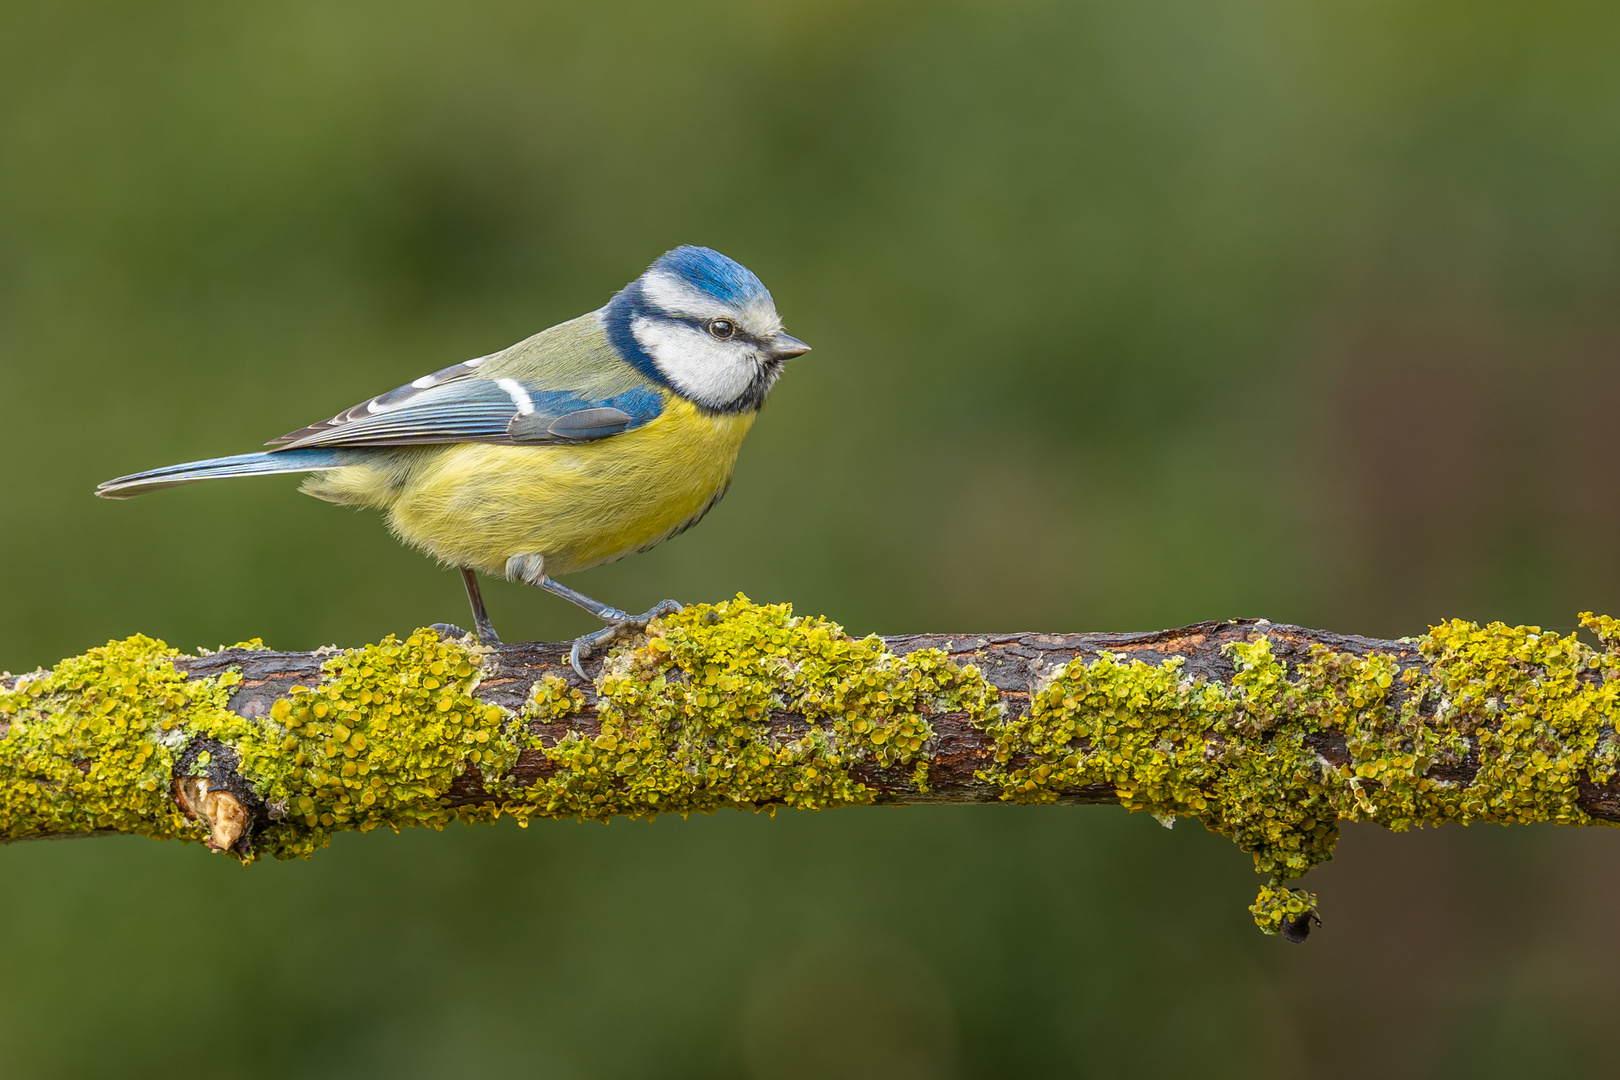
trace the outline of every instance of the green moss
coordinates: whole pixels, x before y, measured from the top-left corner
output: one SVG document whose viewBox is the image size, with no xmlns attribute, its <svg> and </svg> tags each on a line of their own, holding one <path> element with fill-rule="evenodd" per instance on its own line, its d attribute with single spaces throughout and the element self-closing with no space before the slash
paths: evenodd
<svg viewBox="0 0 1620 1080">
<path fill-rule="evenodd" d="M 742 597 L 717 605 L 698 605 L 654 624 L 643 644 L 615 655 L 599 691 L 600 731 L 589 741 L 577 732 L 541 746 L 557 771 L 522 794 L 532 814 L 603 819 L 617 814 L 643 818 L 659 812 L 706 812 L 725 807 L 810 809 L 872 802 L 874 793 L 852 771 L 855 766 L 903 767 L 916 784 L 926 784 L 926 744 L 934 732 L 928 716 L 942 711 L 966 711 L 987 720 L 995 694 L 975 668 L 959 668 L 937 649 L 896 656 L 876 636 L 854 641 L 827 619 L 793 617 L 789 605 L 756 605 Z M 579 705 L 556 683 L 537 687 L 529 712 L 560 716 Z M 771 713 L 792 713 L 803 720 L 802 732 L 788 739 L 772 735 Z"/>
<path fill-rule="evenodd" d="M 1372 820 L 1398 831 L 1424 823 L 1523 822 L 1591 823 L 1577 805 L 1580 779 L 1607 782 L 1616 772 L 1615 701 L 1620 688 L 1620 623 L 1583 614 L 1582 621 L 1602 639 L 1602 649 L 1532 627 L 1445 622 L 1417 643 L 1429 666 L 1401 668 L 1394 654 L 1351 655 L 1316 646 L 1291 675 L 1275 657 L 1265 636 L 1228 648 L 1236 671 L 1227 685 L 1188 678 L 1178 658 L 1154 666 L 1104 653 L 1093 662 L 1075 659 L 1034 695 L 1029 716 L 990 723 L 997 748 L 996 765 L 982 772 L 1010 801 L 1051 802 L 1067 789 L 1107 783 L 1129 809 L 1197 818 L 1253 855 L 1257 871 L 1277 880 L 1296 878 L 1332 855 L 1339 820 Z M 1275 933 L 1293 894 L 1275 882 L 1264 887 L 1253 911 L 1262 928 Z"/>
</svg>

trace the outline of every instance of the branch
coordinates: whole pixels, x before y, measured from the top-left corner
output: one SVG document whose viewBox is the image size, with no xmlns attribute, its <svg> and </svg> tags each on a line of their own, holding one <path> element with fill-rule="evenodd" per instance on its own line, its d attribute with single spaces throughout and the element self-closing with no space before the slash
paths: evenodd
<svg viewBox="0 0 1620 1080">
<path fill-rule="evenodd" d="M 1314 896 L 1286 884 L 1331 856 L 1340 820 L 1373 820 L 1395 830 L 1452 822 L 1620 822 L 1620 742 L 1614 733 L 1620 677 L 1620 622 L 1583 615 L 1599 645 L 1529 627 L 1446 622 L 1421 638 L 1387 642 L 1244 619 L 1144 634 L 920 635 L 852 640 L 834 623 L 739 599 L 670 616 L 610 655 L 593 684 L 580 683 L 569 668 L 567 643 L 486 647 L 426 630 L 350 651 L 272 652 L 256 641 L 192 658 L 138 635 L 24 676 L 0 676 L 0 840 L 128 833 L 203 841 L 238 858 L 309 856 L 339 831 L 541 817 L 584 818 L 872 804 L 991 802 L 1118 803 L 1160 819 L 1195 818 L 1248 851 L 1266 882 L 1251 910 L 1262 929 L 1301 941 L 1316 921 Z"/>
</svg>

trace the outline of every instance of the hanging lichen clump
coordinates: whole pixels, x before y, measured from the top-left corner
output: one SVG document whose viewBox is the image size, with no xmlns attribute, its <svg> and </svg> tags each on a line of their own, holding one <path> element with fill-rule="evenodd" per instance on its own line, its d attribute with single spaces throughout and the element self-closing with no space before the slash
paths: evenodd
<svg viewBox="0 0 1620 1080">
<path fill-rule="evenodd" d="M 1620 661 L 1616 620 L 1585 614 L 1581 623 L 1599 636 L 1601 648 L 1536 628 L 1448 621 L 1415 643 L 1425 663 L 1402 667 L 1392 654 L 1350 655 L 1316 645 L 1291 674 L 1273 655 L 1267 637 L 1228 647 L 1235 671 L 1226 683 L 1189 678 L 1179 657 L 1154 665 L 1105 654 L 1089 663 L 1078 657 L 1034 695 L 1029 715 L 992 723 L 996 763 L 984 771 L 1010 801 L 1045 802 L 1086 784 L 1112 784 L 1123 806 L 1153 813 L 1165 822 L 1190 815 L 1239 844 L 1268 878 L 1252 910 L 1263 930 L 1302 935 L 1316 898 L 1282 885 L 1331 857 L 1340 820 L 1374 820 L 1393 830 L 1452 822 L 1592 824 L 1578 804 L 1581 782 L 1607 784 L 1616 773 L 1615 704 Z"/>
</svg>

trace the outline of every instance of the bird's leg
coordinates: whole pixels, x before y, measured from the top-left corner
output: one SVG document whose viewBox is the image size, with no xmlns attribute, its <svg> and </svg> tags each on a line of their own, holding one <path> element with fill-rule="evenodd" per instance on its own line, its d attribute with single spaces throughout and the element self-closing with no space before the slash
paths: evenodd
<svg viewBox="0 0 1620 1080">
<path fill-rule="evenodd" d="M 515 556 L 507 563 L 507 574 L 567 600 L 607 623 L 603 629 L 576 639 L 570 653 L 570 663 L 581 679 L 590 680 L 581 663 L 590 657 L 595 648 L 610 643 L 628 631 L 643 631 L 652 619 L 682 610 L 682 604 L 672 599 L 665 599 L 643 614 L 634 616 L 589 597 L 546 576 L 542 557 L 536 556 Z"/>
<path fill-rule="evenodd" d="M 672 599 L 665 599 L 645 613 L 635 616 L 595 600 L 542 574 L 539 579 L 530 583 L 573 603 L 608 623 L 603 629 L 576 639 L 570 653 L 570 663 L 582 679 L 589 679 L 583 668 L 583 660 L 588 659 L 596 648 L 610 643 L 628 631 L 642 631 L 653 618 L 682 610 L 682 604 Z"/>
<path fill-rule="evenodd" d="M 475 572 L 470 568 L 461 566 L 460 570 L 474 617 L 476 633 L 481 644 L 488 645 L 501 644 L 500 639 L 493 627 L 486 610 Z"/>
</svg>

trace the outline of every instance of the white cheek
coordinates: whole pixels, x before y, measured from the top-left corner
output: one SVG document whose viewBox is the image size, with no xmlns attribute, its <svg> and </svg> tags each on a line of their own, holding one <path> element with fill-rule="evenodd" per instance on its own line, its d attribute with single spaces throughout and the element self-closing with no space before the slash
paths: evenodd
<svg viewBox="0 0 1620 1080">
<path fill-rule="evenodd" d="M 631 327 L 633 334 L 674 388 L 690 398 L 718 407 L 731 403 L 748 389 L 758 369 L 758 364 L 746 343 L 718 341 L 705 332 L 688 325 L 644 318 L 635 319 Z"/>
</svg>

